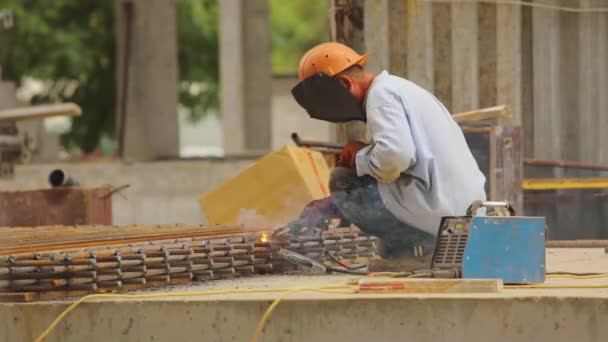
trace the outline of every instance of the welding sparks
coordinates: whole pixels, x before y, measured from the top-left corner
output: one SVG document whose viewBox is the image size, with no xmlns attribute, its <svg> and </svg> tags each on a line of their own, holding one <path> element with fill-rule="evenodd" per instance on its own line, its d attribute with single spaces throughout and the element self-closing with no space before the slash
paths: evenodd
<svg viewBox="0 0 608 342">
<path fill-rule="evenodd" d="M 264 243 L 268 242 L 268 235 L 264 233 L 263 233 L 260 238 L 260 242 Z"/>
</svg>

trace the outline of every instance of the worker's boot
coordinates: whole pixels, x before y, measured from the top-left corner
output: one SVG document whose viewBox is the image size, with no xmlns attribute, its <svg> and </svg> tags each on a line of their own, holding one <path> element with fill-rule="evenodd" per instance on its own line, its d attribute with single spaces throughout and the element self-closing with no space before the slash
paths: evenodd
<svg viewBox="0 0 608 342">
<path fill-rule="evenodd" d="M 405 249 L 394 250 L 382 240 L 380 240 L 379 249 L 379 253 L 382 259 L 374 259 L 370 260 L 369 267 L 369 272 L 410 272 L 422 270 L 430 270 L 434 247 L 434 243 L 431 241 L 425 241 L 418 245 L 412 246 L 411 250 Z"/>
</svg>

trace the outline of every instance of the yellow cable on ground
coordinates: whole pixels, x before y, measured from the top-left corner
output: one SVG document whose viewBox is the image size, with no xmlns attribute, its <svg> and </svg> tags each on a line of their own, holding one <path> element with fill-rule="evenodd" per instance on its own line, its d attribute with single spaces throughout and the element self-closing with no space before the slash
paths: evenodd
<svg viewBox="0 0 608 342">
<path fill-rule="evenodd" d="M 306 288 L 295 288 L 291 290 L 285 292 L 274 301 L 267 309 L 262 316 L 257 325 L 253 336 L 252 336 L 251 342 L 256 342 L 261 334 L 266 323 L 272 313 L 278 304 L 288 296 L 293 293 L 301 291 L 312 291 L 330 293 L 344 293 L 348 294 L 353 293 L 357 293 L 357 286 L 347 286 L 351 289 L 349 291 L 345 290 L 341 290 Z"/>
<path fill-rule="evenodd" d="M 71 312 L 82 303 L 93 299 L 104 298 L 135 299 L 144 299 L 164 297 L 206 296 L 210 295 L 214 295 L 242 293 L 263 293 L 286 292 L 274 301 L 272 305 L 268 309 L 258 324 L 260 332 L 263 328 L 265 323 L 273 310 L 286 295 L 294 292 L 307 291 L 333 293 L 356 293 L 356 286 L 339 285 L 337 286 L 327 286 L 304 288 L 282 288 L 260 289 L 219 290 L 218 291 L 188 292 L 177 292 L 163 293 L 141 294 L 93 294 L 85 296 L 79 299 L 66 308 L 44 331 L 34 342 L 43 342 L 63 319 Z M 256 340 L 259 334 L 256 327 L 256 333 L 252 340 Z"/>
<path fill-rule="evenodd" d="M 288 296 L 293 293 L 301 291 L 311 291 L 331 293 L 344 293 L 348 294 L 357 292 L 357 286 L 347 286 L 351 289 L 349 291 L 345 290 L 318 289 L 310 288 L 295 288 L 291 290 L 285 292 L 274 301 L 267 309 L 262 316 L 257 325 L 253 336 L 251 340 L 252 342 L 256 342 L 261 334 L 264 327 L 267 321 L 274 310 L 278 304 Z"/>
<path fill-rule="evenodd" d="M 505 289 L 608 289 L 608 284 L 602 285 L 584 285 L 554 284 L 537 284 L 533 285 L 505 285 Z"/>
<path fill-rule="evenodd" d="M 561 278 L 582 279 L 591 279 L 608 278 L 608 274 L 603 274 L 585 275 L 565 274 L 549 274 L 545 276 L 547 277 L 545 278 Z"/>
<path fill-rule="evenodd" d="M 255 332 L 251 339 L 252 342 L 256 342 L 261 334 L 266 322 L 269 318 L 275 307 L 284 299 L 290 294 L 296 292 L 295 290 L 291 290 L 283 293 L 270 305 L 264 313 L 256 326 Z"/>
</svg>

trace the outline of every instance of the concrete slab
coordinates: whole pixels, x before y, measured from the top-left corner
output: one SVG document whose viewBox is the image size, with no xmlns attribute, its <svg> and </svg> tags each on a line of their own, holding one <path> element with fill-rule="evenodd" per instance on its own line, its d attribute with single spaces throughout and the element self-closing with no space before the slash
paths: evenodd
<svg viewBox="0 0 608 342">
<path fill-rule="evenodd" d="M 376 295 L 309 293 L 295 293 L 277 307 L 270 319 L 262 336 L 262 341 L 366 341 L 374 340 L 463 341 L 489 340 L 494 341 L 604 341 L 608 333 L 608 289 L 506 289 L 499 294 L 428 294 L 406 295 L 402 294 Z M 189 286 L 180 286 L 145 292 L 160 294 L 159 298 L 140 300 L 102 299 L 82 304 L 61 323 L 47 341 L 241 341 L 250 339 L 258 320 L 277 294 L 231 294 L 212 296 L 196 296 L 195 292 L 212 290 L 341 285 L 352 276 L 305 276 L 264 276 L 211 282 Z M 67 301 L 15 304 L 0 304 L 0 341 L 31 341 L 68 305 Z M 608 268 L 608 255 L 599 250 L 548 250 L 547 257 L 549 270 L 579 272 L 603 271 Z M 565 279 L 549 279 L 548 284 L 578 285 L 608 284 L 608 278 L 583 280 Z M 185 297 L 168 297 L 182 292 L 193 294 Z"/>
</svg>

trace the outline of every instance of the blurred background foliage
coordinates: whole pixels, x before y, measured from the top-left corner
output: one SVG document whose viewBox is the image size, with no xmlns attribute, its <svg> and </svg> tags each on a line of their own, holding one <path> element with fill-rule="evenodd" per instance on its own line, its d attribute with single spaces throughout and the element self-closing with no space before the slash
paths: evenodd
<svg viewBox="0 0 608 342">
<path fill-rule="evenodd" d="M 32 104 L 65 101 L 78 103 L 86 114 L 73 120 L 71 129 L 62 136 L 62 142 L 69 150 L 80 149 L 88 153 L 97 148 L 103 138 L 113 139 L 115 122 L 116 62 L 115 39 L 115 0 L 55 0 L 51 1 L 29 0 L 0 0 L 0 9 L 11 9 L 14 16 L 14 26 L 9 29 L 0 29 L 0 63 L 2 80 L 14 81 L 19 86 L 28 79 L 34 79 L 44 83 L 44 90 L 36 94 L 31 100 Z M 191 119 L 195 121 L 211 113 L 218 113 L 219 70 L 218 45 L 218 0 L 178 0 L 178 51 L 180 83 L 180 105 L 188 109 Z M 295 74 L 301 55 L 309 48 L 328 38 L 327 0 L 269 0 L 271 8 L 272 71 L 276 74 Z"/>
</svg>

